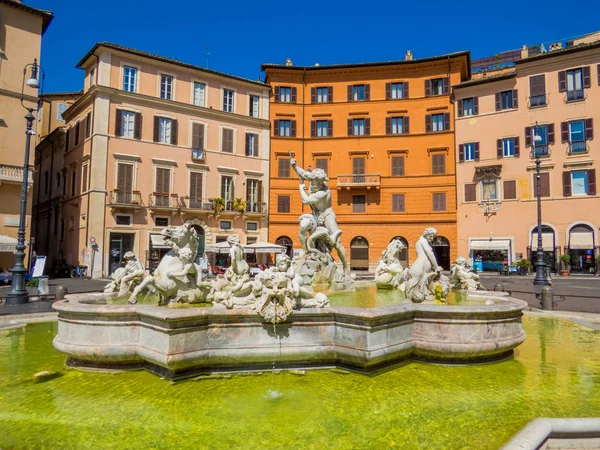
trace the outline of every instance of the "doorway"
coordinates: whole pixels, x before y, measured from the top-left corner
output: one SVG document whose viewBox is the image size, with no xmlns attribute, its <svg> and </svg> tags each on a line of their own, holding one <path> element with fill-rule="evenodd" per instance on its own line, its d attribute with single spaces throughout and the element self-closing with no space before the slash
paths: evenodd
<svg viewBox="0 0 600 450">
<path fill-rule="evenodd" d="M 433 241 L 431 245 L 437 261 L 438 265 L 442 267 L 445 271 L 450 269 L 450 244 L 447 238 L 443 236 L 437 236 Z"/>
<path fill-rule="evenodd" d="M 351 242 L 350 249 L 350 266 L 352 270 L 368 270 L 369 266 L 369 244 L 366 238 L 359 236 L 354 238 Z"/>
<path fill-rule="evenodd" d="M 126 252 L 133 251 L 135 234 L 130 233 L 110 233 L 109 256 L 109 271 L 111 275 L 117 268 L 123 267 L 123 258 Z"/>
</svg>

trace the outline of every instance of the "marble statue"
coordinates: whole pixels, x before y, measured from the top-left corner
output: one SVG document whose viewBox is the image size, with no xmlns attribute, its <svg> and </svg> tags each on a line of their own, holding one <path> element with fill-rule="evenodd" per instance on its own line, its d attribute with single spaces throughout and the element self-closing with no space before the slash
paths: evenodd
<svg viewBox="0 0 600 450">
<path fill-rule="evenodd" d="M 204 301 L 207 291 L 211 284 L 202 280 L 202 272 L 200 266 L 194 263 L 198 249 L 198 238 L 196 232 L 188 222 L 181 226 L 163 229 L 161 233 L 171 249 L 162 259 L 155 271 L 153 276 L 147 276 L 134 290 L 129 299 L 129 303 L 133 304 L 137 303 L 139 294 L 144 291 L 154 288 L 159 294 L 161 304 L 183 302 L 192 303 Z"/>
<path fill-rule="evenodd" d="M 448 277 L 442 274 L 442 269 L 437 263 L 436 257 L 430 244 L 437 235 L 437 230 L 431 227 L 424 230 L 423 234 L 418 240 L 415 247 L 417 255 L 417 259 L 409 269 L 405 289 L 405 297 L 414 303 L 420 303 L 424 301 L 434 301 L 432 300 L 444 301 L 448 293 L 450 285 Z"/>
<path fill-rule="evenodd" d="M 473 272 L 466 258 L 462 257 L 458 257 L 455 262 L 455 263 L 451 268 L 451 279 L 454 284 L 454 289 L 470 291 L 483 290 L 483 287 L 479 281 L 479 275 Z"/>
<path fill-rule="evenodd" d="M 145 270 L 144 266 L 137 256 L 133 252 L 129 251 L 123 256 L 126 263 L 125 267 L 117 268 L 111 275 L 112 281 L 105 286 L 104 291 L 106 293 L 118 292 L 118 296 L 121 297 L 126 295 L 130 292 L 140 283 L 141 283 L 145 275 Z"/>
<path fill-rule="evenodd" d="M 406 277 L 408 272 L 408 269 L 403 268 L 399 258 L 401 251 L 406 248 L 400 239 L 393 239 L 382 253 L 379 263 L 375 271 L 375 283 L 378 289 L 395 289 L 400 288 Z"/>
<path fill-rule="evenodd" d="M 290 163 L 300 181 L 299 190 L 303 204 L 311 207 L 311 213 L 301 215 L 299 219 L 300 228 L 299 233 L 299 238 L 303 251 L 303 255 L 297 258 L 296 263 L 300 277 L 299 282 L 304 285 L 320 286 L 337 290 L 352 289 L 353 283 L 345 250 L 341 242 L 342 231 L 338 227 L 335 213 L 332 208 L 332 202 L 331 193 L 327 185 L 328 177 L 324 170 L 318 168 L 311 171 L 306 171 L 297 166 L 296 160 L 291 156 Z M 335 249 L 342 266 L 342 272 L 339 271 L 331 253 Z M 305 180 L 311 183 L 306 193 Z"/>
</svg>

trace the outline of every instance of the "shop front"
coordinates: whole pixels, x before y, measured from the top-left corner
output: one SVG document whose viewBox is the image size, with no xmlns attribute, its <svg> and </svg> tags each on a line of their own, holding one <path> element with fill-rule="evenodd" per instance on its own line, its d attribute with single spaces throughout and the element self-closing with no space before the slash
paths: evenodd
<svg viewBox="0 0 600 450">
<path fill-rule="evenodd" d="M 109 274 L 112 274 L 118 268 L 124 266 L 124 255 L 129 251 L 133 251 L 134 247 L 135 237 L 135 233 L 119 233 L 109 232 Z"/>
<path fill-rule="evenodd" d="M 475 238 L 469 239 L 469 252 L 473 268 L 478 272 L 493 271 L 501 271 L 505 265 L 511 266 L 512 262 L 512 243 L 511 239 Z"/>
<path fill-rule="evenodd" d="M 557 260 L 556 256 L 557 252 L 556 240 L 556 236 L 553 228 L 547 225 L 542 225 L 542 247 L 544 255 L 544 260 L 547 268 L 549 268 L 553 272 L 557 272 Z M 530 245 L 527 250 L 528 258 L 533 265 L 533 271 L 535 271 L 535 265 L 537 258 L 536 254 L 538 246 L 538 234 L 537 226 L 531 231 L 530 241 Z"/>
<path fill-rule="evenodd" d="M 595 245 L 595 238 L 593 229 L 589 226 L 585 224 L 577 224 L 570 229 L 568 239 L 569 246 L 567 250 L 570 255 L 570 269 L 572 274 L 595 274 L 596 270 Z"/>
</svg>

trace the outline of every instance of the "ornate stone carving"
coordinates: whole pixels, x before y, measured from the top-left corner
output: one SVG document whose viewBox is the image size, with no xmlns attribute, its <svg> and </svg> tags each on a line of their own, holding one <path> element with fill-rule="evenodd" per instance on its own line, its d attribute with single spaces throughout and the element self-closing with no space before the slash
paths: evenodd
<svg viewBox="0 0 600 450">
<path fill-rule="evenodd" d="M 144 266 L 137 256 L 132 252 L 130 251 L 125 253 L 124 258 L 126 262 L 125 267 L 117 268 L 111 275 L 112 281 L 105 286 L 104 291 L 106 293 L 111 293 L 118 292 L 119 297 L 124 296 L 133 290 L 136 286 L 142 282 L 145 274 L 145 270 Z"/>
<path fill-rule="evenodd" d="M 393 239 L 382 253 L 379 263 L 375 271 L 375 283 L 378 289 L 393 289 L 400 288 L 405 280 L 408 272 L 408 269 L 403 268 L 399 258 L 400 257 L 400 253 L 405 247 L 400 239 Z"/>
<path fill-rule="evenodd" d="M 466 258 L 462 257 L 458 257 L 455 263 L 451 268 L 451 279 L 454 284 L 453 288 L 459 290 L 474 291 L 484 289 L 479 281 L 479 275 L 473 272 Z"/>
</svg>

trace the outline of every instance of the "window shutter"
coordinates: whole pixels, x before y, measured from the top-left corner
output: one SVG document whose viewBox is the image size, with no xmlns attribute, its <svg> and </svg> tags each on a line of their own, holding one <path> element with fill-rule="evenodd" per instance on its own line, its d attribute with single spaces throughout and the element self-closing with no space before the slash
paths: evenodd
<svg viewBox="0 0 600 450">
<path fill-rule="evenodd" d="M 352 119 L 349 119 L 347 120 L 348 136 L 353 136 L 353 121 Z"/>
<path fill-rule="evenodd" d="M 257 201 L 260 205 L 262 202 L 263 195 L 262 190 L 262 181 L 259 180 L 257 184 Z"/>
<path fill-rule="evenodd" d="M 450 130 L 450 113 L 444 113 L 444 130 Z"/>
<path fill-rule="evenodd" d="M 518 108 L 518 91 L 519 90 L 515 89 L 511 92 L 513 92 L 513 108 Z"/>
<path fill-rule="evenodd" d="M 590 66 L 584 66 L 582 71 L 583 73 L 583 87 L 586 88 L 590 88 L 591 86 L 591 73 Z"/>
<path fill-rule="evenodd" d="M 316 122 L 315 120 L 311 120 L 311 137 L 316 137 Z"/>
<path fill-rule="evenodd" d="M 410 82 L 406 81 L 402 83 L 402 90 L 403 88 L 402 98 L 405 99 L 409 98 L 409 83 Z M 599 85 L 600 83 L 600 75 L 599 77 Z"/>
<path fill-rule="evenodd" d="M 115 136 L 121 136 L 122 134 L 121 130 L 122 124 L 122 112 L 120 109 L 116 109 L 115 119 Z"/>
<path fill-rule="evenodd" d="M 348 85 L 347 90 L 347 99 L 349 102 L 352 101 L 353 97 L 353 85 Z"/>
<path fill-rule="evenodd" d="M 250 152 L 250 135 L 251 134 L 247 133 L 245 135 L 245 155 L 248 156 Z"/>
<path fill-rule="evenodd" d="M 516 193 L 516 181 L 512 180 L 508 180 L 503 182 L 503 198 L 506 200 L 516 199 L 517 198 Z"/>
<path fill-rule="evenodd" d="M 370 134 L 370 118 L 365 118 L 365 135 L 369 136 Z"/>
<path fill-rule="evenodd" d="M 178 121 L 174 119 L 171 122 L 171 144 L 173 145 L 177 145 L 178 143 Z"/>
<path fill-rule="evenodd" d="M 274 101 L 276 102 L 280 102 L 280 88 L 279 86 L 275 86 L 274 91 Z"/>
<path fill-rule="evenodd" d="M 198 149 L 204 149 L 204 141 L 205 129 L 205 125 L 203 124 L 197 124 L 198 126 Z"/>
<path fill-rule="evenodd" d="M 566 75 L 566 71 L 559 71 L 558 74 L 559 92 L 564 92 L 567 90 Z"/>
<path fill-rule="evenodd" d="M 291 122 L 290 131 L 290 136 L 292 137 L 296 137 L 296 120 L 292 120 Z"/>
<path fill-rule="evenodd" d="M 594 119 L 590 118 L 589 119 L 585 119 L 585 138 L 586 140 L 590 140 L 594 138 L 593 129 L 593 120 Z"/>
<path fill-rule="evenodd" d="M 333 88 L 334 87 L 330 86 L 326 89 L 328 89 L 328 96 L 327 101 L 331 103 L 333 102 Z"/>
<path fill-rule="evenodd" d="M 385 86 L 386 100 L 392 99 L 391 98 L 391 83 L 386 83 Z"/>
<path fill-rule="evenodd" d="M 501 93 L 496 93 L 495 96 L 495 110 L 497 111 L 501 110 Z"/>
<path fill-rule="evenodd" d="M 474 145 L 474 159 L 475 161 L 479 161 L 480 157 L 480 146 L 479 142 L 475 142 Z"/>
<path fill-rule="evenodd" d="M 518 136 L 514 138 L 514 155 L 515 157 L 519 157 L 520 155 L 520 139 Z"/>
<path fill-rule="evenodd" d="M 587 179 L 588 183 L 587 190 L 588 195 L 596 195 L 596 173 L 595 169 L 589 169 L 587 172 L 588 175 Z"/>
<path fill-rule="evenodd" d="M 426 132 L 430 132 L 432 131 L 431 116 L 429 114 L 425 116 L 425 118 Z"/>
<path fill-rule="evenodd" d="M 426 80 L 424 81 L 425 89 L 425 96 L 431 96 L 431 80 Z"/>
<path fill-rule="evenodd" d="M 315 103 L 317 102 L 316 95 L 316 87 L 311 87 L 311 103 Z"/>
<path fill-rule="evenodd" d="M 553 123 L 547 125 L 547 138 L 548 144 L 554 144 L 555 142 L 555 137 L 554 132 L 555 132 Z"/>
<path fill-rule="evenodd" d="M 408 116 L 407 116 L 403 118 L 403 133 L 405 134 L 409 134 L 410 132 L 410 121 Z"/>
<path fill-rule="evenodd" d="M 538 75 L 530 77 L 529 82 L 530 80 L 530 96 L 533 97 L 538 96 L 545 95 L 546 92 L 545 87 L 545 76 L 544 74 Z"/>
<path fill-rule="evenodd" d="M 464 154 L 464 146 L 463 144 L 459 144 L 459 162 L 464 162 L 465 159 Z"/>
<path fill-rule="evenodd" d="M 154 142 L 158 142 L 159 140 L 159 122 L 160 118 L 158 116 L 154 116 L 154 134 L 153 138 Z"/>
<path fill-rule="evenodd" d="M 459 99 L 457 103 L 458 107 L 458 117 L 462 117 L 463 115 L 463 100 L 461 99 L 460 101 Z"/>
<path fill-rule="evenodd" d="M 80 140 L 83 141 L 87 138 L 87 117 L 86 120 L 80 122 Z"/>
<path fill-rule="evenodd" d="M 531 147 L 532 145 L 532 127 L 525 127 L 525 146 L 527 147 Z"/>
<path fill-rule="evenodd" d="M 290 92 L 291 90 L 291 97 L 290 99 L 291 103 L 296 103 L 297 93 L 297 88 L 295 87 L 291 87 Z"/>
<path fill-rule="evenodd" d="M 568 122 L 561 122 L 561 142 L 564 143 L 569 141 L 569 126 Z"/>
<path fill-rule="evenodd" d="M 133 165 L 129 164 L 118 164 L 117 183 L 117 188 L 123 193 L 131 193 L 133 189 Z"/>
<path fill-rule="evenodd" d="M 368 101 L 370 100 L 370 84 L 365 84 L 364 86 L 365 100 Z"/>
<path fill-rule="evenodd" d="M 134 118 L 134 138 L 139 140 L 141 139 L 142 123 L 142 117 L 141 113 L 135 113 Z"/>
<path fill-rule="evenodd" d="M 476 184 L 474 183 L 469 183 L 464 185 L 464 201 L 467 202 L 472 202 L 476 201 Z"/>
<path fill-rule="evenodd" d="M 279 120 L 274 120 L 274 130 L 273 135 L 275 136 L 279 136 L 279 131 L 280 129 L 279 124 Z"/>
<path fill-rule="evenodd" d="M 572 195 L 571 184 L 571 173 L 567 171 L 568 172 L 563 172 L 562 176 L 563 182 L 563 195 L 564 197 L 568 197 Z"/>
<path fill-rule="evenodd" d="M 283 213 L 288 213 L 290 210 L 290 197 L 288 196 L 278 196 L 278 212 Z"/>
<path fill-rule="evenodd" d="M 502 139 L 497 139 L 497 158 L 502 158 L 503 156 L 503 144 Z"/>
<path fill-rule="evenodd" d="M 361 157 L 357 157 L 359 158 L 354 158 L 352 159 L 353 165 L 353 174 L 357 174 L 360 175 L 365 174 L 365 158 Z"/>
<path fill-rule="evenodd" d="M 385 121 L 386 127 L 386 134 L 389 135 L 390 135 L 392 131 L 391 128 L 392 128 L 391 125 L 392 118 L 390 117 L 386 117 Z"/>
<path fill-rule="evenodd" d="M 92 125 L 91 120 L 91 112 L 88 112 L 87 116 L 86 117 L 86 132 L 85 137 L 88 138 L 90 137 L 91 133 L 91 129 Z"/>
<path fill-rule="evenodd" d="M 328 120 L 327 123 L 327 135 L 328 137 L 332 137 L 333 135 L 333 120 Z"/>
<path fill-rule="evenodd" d="M 473 113 L 474 115 L 478 115 L 478 97 L 473 97 Z"/>
<path fill-rule="evenodd" d="M 443 94 L 448 94 L 449 92 L 449 82 L 450 78 L 448 77 L 444 77 L 443 80 Z"/>
<path fill-rule="evenodd" d="M 540 175 L 540 196 L 543 197 L 549 197 L 550 195 L 550 173 L 548 172 L 542 172 Z"/>
</svg>

